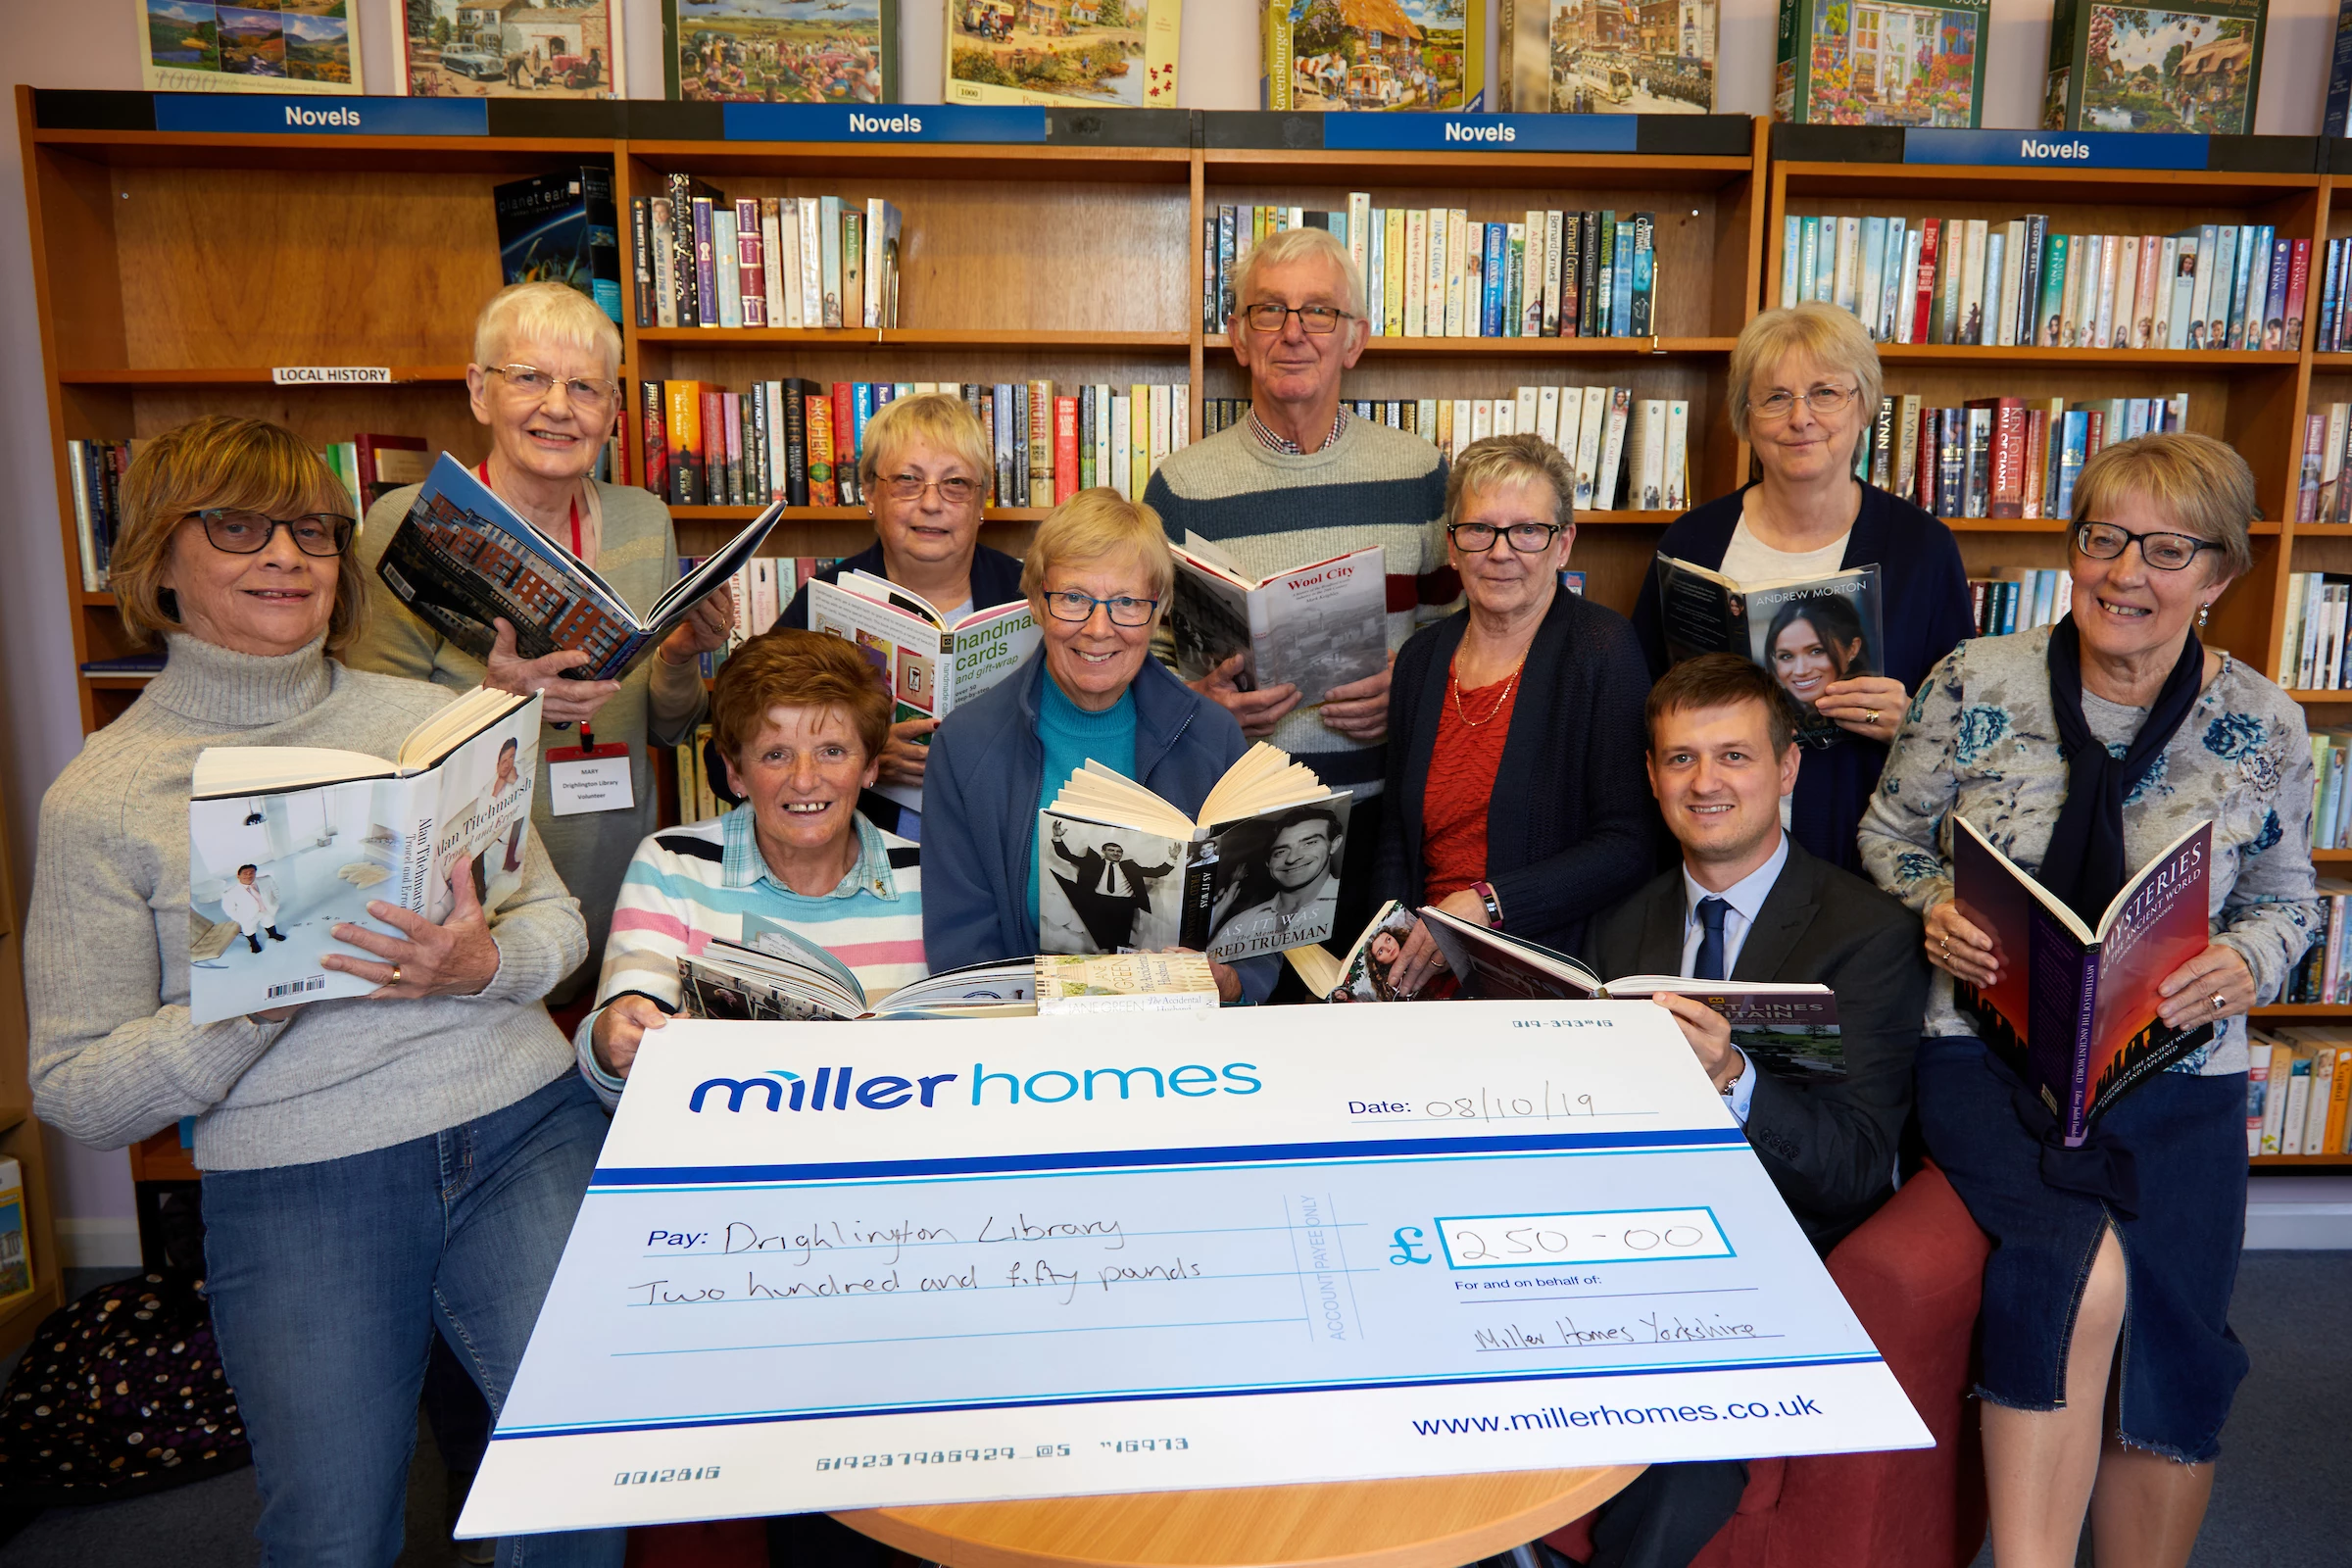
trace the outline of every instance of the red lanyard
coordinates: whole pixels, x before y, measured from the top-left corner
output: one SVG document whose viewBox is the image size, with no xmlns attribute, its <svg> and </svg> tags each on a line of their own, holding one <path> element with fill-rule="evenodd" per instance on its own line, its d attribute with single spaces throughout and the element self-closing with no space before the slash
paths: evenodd
<svg viewBox="0 0 2352 1568">
<path fill-rule="evenodd" d="M 568 503 L 569 513 L 570 549 L 574 557 L 584 561 L 583 546 L 578 502 L 576 494 Z M 492 488 L 486 461 L 477 466 L 477 476 L 486 488 Z"/>
</svg>

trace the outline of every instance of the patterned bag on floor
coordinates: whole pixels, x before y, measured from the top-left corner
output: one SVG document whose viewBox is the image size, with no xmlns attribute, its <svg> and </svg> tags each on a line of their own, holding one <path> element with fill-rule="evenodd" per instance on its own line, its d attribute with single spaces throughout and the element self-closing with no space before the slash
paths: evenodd
<svg viewBox="0 0 2352 1568">
<path fill-rule="evenodd" d="M 234 1470 L 250 1462 L 250 1447 L 212 1335 L 200 1279 L 186 1271 L 148 1272 L 100 1287 L 45 1318 L 0 1396 L 0 1504 L 10 1511 L 124 1498 Z"/>
</svg>

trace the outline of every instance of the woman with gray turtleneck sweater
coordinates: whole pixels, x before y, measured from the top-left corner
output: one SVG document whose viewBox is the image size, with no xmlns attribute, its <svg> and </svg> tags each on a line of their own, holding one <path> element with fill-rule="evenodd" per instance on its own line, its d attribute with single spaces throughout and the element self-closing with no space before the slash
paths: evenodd
<svg viewBox="0 0 2352 1568">
<path fill-rule="evenodd" d="M 388 1561 L 398 1554 L 418 1391 L 432 1335 L 447 1339 L 495 1407 L 510 1386 L 603 1138 L 605 1120 L 541 1000 L 587 953 L 580 911 L 531 834 L 516 890 L 486 921 L 467 875 L 456 880 L 457 906 L 441 926 L 380 902 L 368 909 L 407 938 L 343 924 L 321 964 L 377 983 L 368 997 L 299 1004 L 200 1026 L 189 1013 L 189 783 L 197 754 L 209 745 L 328 747 L 390 757 L 404 733 L 453 696 L 434 685 L 352 671 L 327 655 L 353 636 L 365 603 L 357 573 L 342 570 L 353 530 L 350 498 L 297 436 L 261 422 L 208 416 L 156 440 L 126 473 L 112 579 L 128 627 L 170 641 L 168 665 L 124 715 L 94 736 L 44 796 L 25 955 L 35 1113 L 78 1142 L 115 1149 L 193 1116 L 207 1228 L 207 1270 L 215 1332 L 251 1441 L 264 1505 L 258 1530 L 269 1562 Z M 502 1564 L 620 1563 L 620 1532 L 515 1538 L 501 1543 Z"/>
</svg>

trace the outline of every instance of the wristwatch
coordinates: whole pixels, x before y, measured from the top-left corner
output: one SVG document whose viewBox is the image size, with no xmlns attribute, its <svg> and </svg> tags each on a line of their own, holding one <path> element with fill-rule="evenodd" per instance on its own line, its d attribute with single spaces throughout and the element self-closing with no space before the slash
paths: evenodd
<svg viewBox="0 0 2352 1568">
<path fill-rule="evenodd" d="M 1502 913 L 1496 894 L 1490 883 L 1482 879 L 1472 884 L 1471 889 L 1481 900 L 1490 928 L 1499 929 L 1503 923 Z"/>
<path fill-rule="evenodd" d="M 1744 1054 L 1734 1047 L 1733 1054 L 1739 1058 L 1740 1064 L 1739 1070 L 1719 1088 L 1719 1094 L 1727 1100 L 1732 1098 L 1749 1067 L 1749 1062 Z"/>
</svg>

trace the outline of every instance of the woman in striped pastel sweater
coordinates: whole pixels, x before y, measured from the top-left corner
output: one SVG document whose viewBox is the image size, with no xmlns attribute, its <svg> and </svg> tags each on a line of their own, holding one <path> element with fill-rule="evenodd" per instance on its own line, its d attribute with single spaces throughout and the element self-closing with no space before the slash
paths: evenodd
<svg viewBox="0 0 2352 1568">
<path fill-rule="evenodd" d="M 783 931 L 827 950 L 872 997 L 925 976 L 918 852 L 914 844 L 877 828 L 856 808 L 859 789 L 872 786 L 890 732 L 892 702 L 854 644 L 806 630 L 778 630 L 754 638 L 728 659 L 713 693 L 713 739 L 743 805 L 719 818 L 648 836 L 640 845 L 624 878 L 605 953 L 596 1010 L 583 1019 L 574 1037 L 582 1072 L 608 1103 L 616 1102 L 645 1030 L 661 1027 L 679 1006 L 678 956 L 699 953 L 713 938 L 756 945 L 762 932 Z"/>
</svg>

